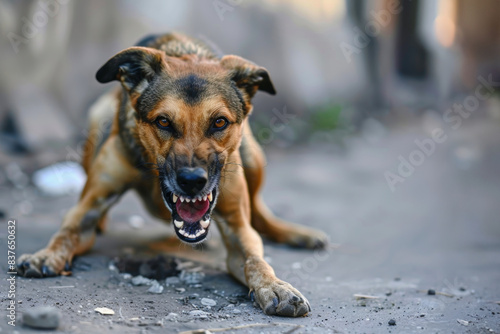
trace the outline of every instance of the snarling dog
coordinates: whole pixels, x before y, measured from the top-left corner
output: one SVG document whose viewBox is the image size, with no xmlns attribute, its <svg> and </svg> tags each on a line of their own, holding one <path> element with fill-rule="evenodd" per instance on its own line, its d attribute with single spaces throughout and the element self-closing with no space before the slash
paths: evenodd
<svg viewBox="0 0 500 334">
<path fill-rule="evenodd" d="M 111 125 L 108 136 L 88 136 L 83 162 L 88 178 L 78 204 L 68 212 L 59 231 L 54 235 L 47 247 L 34 254 L 23 255 L 19 260 L 19 273 L 26 277 L 48 277 L 58 275 L 71 263 L 74 256 L 84 253 L 92 247 L 97 232 L 104 230 L 108 209 L 129 189 L 136 190 L 153 216 L 172 222 L 177 237 L 185 243 L 194 244 L 204 241 L 212 224 L 212 215 L 217 224 L 228 252 L 227 270 L 250 289 L 250 295 L 265 313 L 286 316 L 303 316 L 311 310 L 308 300 L 296 289 L 278 278 L 263 257 L 263 245 L 259 233 L 277 242 L 299 247 L 314 248 L 323 247 L 327 240 L 324 233 L 277 219 L 265 205 L 259 193 L 264 177 L 265 158 L 250 129 L 248 118 L 253 109 L 251 100 L 258 90 L 275 95 L 275 90 L 267 70 L 237 56 L 229 55 L 218 57 L 204 43 L 180 34 L 167 34 L 145 38 L 138 46 L 129 48 L 117 54 L 105 63 L 95 75 L 100 83 L 120 81 L 121 87 L 101 97 L 91 109 L 90 132 L 97 131 L 109 120 Z"/>
</svg>

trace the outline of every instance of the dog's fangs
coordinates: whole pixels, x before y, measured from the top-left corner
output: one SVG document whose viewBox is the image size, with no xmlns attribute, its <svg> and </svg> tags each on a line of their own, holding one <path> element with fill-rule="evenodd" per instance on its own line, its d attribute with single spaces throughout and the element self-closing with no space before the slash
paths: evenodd
<svg viewBox="0 0 500 334">
<path fill-rule="evenodd" d="M 248 120 L 253 110 L 252 99 L 258 90 L 275 95 L 274 86 L 266 69 L 238 56 L 228 55 L 219 58 L 204 43 L 180 34 L 168 34 L 144 38 L 137 46 L 126 49 L 109 59 L 97 72 L 96 77 L 100 83 L 120 82 L 118 89 L 104 95 L 90 109 L 90 134 L 106 132 L 105 136 L 88 136 L 82 163 L 88 175 L 87 181 L 78 203 L 65 216 L 61 228 L 52 238 L 47 247 L 33 254 L 21 255 L 18 264 L 18 272 L 20 276 L 37 278 L 55 276 L 69 270 L 73 258 L 88 251 L 93 245 L 97 233 L 105 230 L 107 212 L 127 190 L 134 190 L 140 195 L 150 214 L 172 224 L 178 238 L 186 243 L 195 244 L 205 240 L 213 223 L 217 224 L 227 250 L 227 269 L 237 279 L 248 287 L 251 298 L 266 314 L 298 317 L 311 311 L 309 302 L 296 288 L 278 278 L 264 258 L 262 241 L 259 233 L 274 241 L 297 247 L 316 248 L 325 246 L 328 238 L 322 232 L 287 222 L 275 217 L 265 205 L 260 194 L 264 178 L 265 158 L 251 131 Z M 103 129 L 102 124 L 113 123 L 109 129 Z"/>
<path fill-rule="evenodd" d="M 174 224 L 174 228 L 177 235 L 182 241 L 189 243 L 200 243 L 207 237 L 210 224 L 210 215 L 212 210 L 215 205 L 216 194 L 217 194 L 215 187 L 206 194 L 200 194 L 191 198 L 171 193 L 167 193 L 167 200 L 163 194 L 165 204 L 170 210 L 172 213 L 172 219 Z"/>
</svg>

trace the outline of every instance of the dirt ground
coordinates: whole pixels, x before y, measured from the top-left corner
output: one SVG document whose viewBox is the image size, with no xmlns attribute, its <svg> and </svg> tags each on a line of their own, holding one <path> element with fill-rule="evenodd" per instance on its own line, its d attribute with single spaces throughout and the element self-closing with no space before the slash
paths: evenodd
<svg viewBox="0 0 500 334">
<path fill-rule="evenodd" d="M 267 184 L 264 191 L 265 199 L 277 214 L 287 219 L 324 230 L 331 237 L 332 247 L 323 252 L 299 250 L 265 242 L 266 255 L 278 276 L 294 284 L 310 301 L 313 311 L 306 317 L 295 319 L 265 316 L 247 297 L 247 289 L 231 278 L 224 270 L 224 251 L 218 234 L 214 228 L 209 241 L 197 250 L 176 241 L 171 227 L 154 220 L 147 214 L 134 194 L 127 194 L 112 211 L 107 233 L 99 237 L 91 253 L 76 260 L 72 276 L 41 279 L 17 278 L 17 324 L 15 328 L 8 325 L 3 314 L 0 323 L 0 333 L 29 333 L 38 331 L 22 326 L 21 313 L 34 306 L 49 305 L 58 308 L 62 316 L 58 333 L 174 333 L 197 329 L 210 329 L 259 324 L 241 329 L 226 330 L 230 333 L 500 333 L 500 149 L 500 124 L 492 122 L 471 119 L 458 130 L 446 129 L 447 139 L 392 192 L 388 187 L 384 174 L 386 170 L 397 171 L 399 154 L 407 158 L 416 147 L 414 140 L 430 136 L 420 126 L 404 127 L 354 137 L 348 140 L 346 149 L 340 151 L 326 145 L 314 145 L 314 149 L 268 150 Z M 6 254 L 7 217 L 17 218 L 17 255 L 42 248 L 59 226 L 63 213 L 76 202 L 77 196 L 51 198 L 39 196 L 26 190 L 4 189 L 0 192 L 1 209 L 5 212 L 0 228 L 2 254 Z M 199 281 L 182 281 L 168 285 L 162 280 L 163 292 L 159 294 L 148 293 L 149 286 L 133 286 L 130 278 L 117 272 L 111 263 L 117 257 L 154 257 L 161 252 L 180 259 L 186 274 L 194 272 Z M 6 285 L 7 261 L 1 260 L 1 308 L 4 313 L 8 304 Z M 15 204 L 21 195 L 29 198 L 34 208 L 22 216 Z M 99 306 L 114 309 L 115 315 L 100 315 L 93 310 Z M 142 217 L 144 225 L 130 223 L 133 214 Z M 202 305 L 203 297 L 215 300 L 215 306 Z M 356 299 L 355 294 L 370 295 L 373 299 Z M 428 295 L 428 289 L 435 289 L 436 295 Z M 387 324 L 393 318 L 395 326 Z"/>
</svg>

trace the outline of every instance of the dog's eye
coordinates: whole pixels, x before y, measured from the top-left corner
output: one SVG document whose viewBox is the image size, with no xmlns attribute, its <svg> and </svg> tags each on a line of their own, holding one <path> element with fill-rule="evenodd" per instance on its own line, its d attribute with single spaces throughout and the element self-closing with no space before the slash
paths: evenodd
<svg viewBox="0 0 500 334">
<path fill-rule="evenodd" d="M 165 129 L 169 129 L 171 126 L 170 122 L 167 118 L 163 117 L 159 117 L 156 121 L 156 123 L 160 128 Z"/>
<path fill-rule="evenodd" d="M 219 131 L 224 129 L 228 124 L 229 123 L 226 118 L 222 117 L 220 117 L 215 120 L 212 126 L 212 130 L 215 131 Z"/>
</svg>

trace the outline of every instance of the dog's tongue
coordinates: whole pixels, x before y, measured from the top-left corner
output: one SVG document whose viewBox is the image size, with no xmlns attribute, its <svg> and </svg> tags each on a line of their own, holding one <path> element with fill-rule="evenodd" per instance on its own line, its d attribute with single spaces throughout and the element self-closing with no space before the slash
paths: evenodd
<svg viewBox="0 0 500 334">
<path fill-rule="evenodd" d="M 177 212 L 184 222 L 193 223 L 201 220 L 204 215 L 207 211 L 209 207 L 209 200 L 202 201 L 190 202 L 181 202 L 179 199 L 176 204 L 176 208 Z"/>
</svg>

